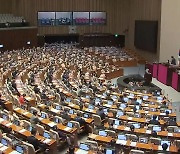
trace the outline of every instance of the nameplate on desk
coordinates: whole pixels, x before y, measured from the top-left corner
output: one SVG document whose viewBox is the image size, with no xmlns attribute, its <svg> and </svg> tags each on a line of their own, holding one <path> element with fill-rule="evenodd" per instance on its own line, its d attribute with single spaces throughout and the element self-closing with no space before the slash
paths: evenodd
<svg viewBox="0 0 180 154">
<path fill-rule="evenodd" d="M 20 154 L 20 153 L 14 150 L 15 151 L 13 151 L 8 154 Z"/>
<path fill-rule="evenodd" d="M 1 124 L 4 120 L 5 119 L 0 118 L 0 122 Z"/>
<path fill-rule="evenodd" d="M 73 128 L 67 127 L 63 130 L 68 131 L 69 131 Z"/>
<path fill-rule="evenodd" d="M 146 134 L 151 134 L 151 130 L 146 130 Z"/>
<path fill-rule="evenodd" d="M 6 126 L 9 127 L 13 124 L 11 123 L 7 123 Z"/>
<path fill-rule="evenodd" d="M 51 127 L 52 127 L 56 125 L 56 123 L 52 122 L 51 122 L 47 124 Z"/>
<path fill-rule="evenodd" d="M 83 149 L 79 149 L 74 153 L 77 154 L 88 154 L 88 151 L 82 150 Z"/>
<path fill-rule="evenodd" d="M 173 136 L 173 133 L 168 133 L 168 136 Z"/>
<path fill-rule="evenodd" d="M 45 143 L 47 144 L 50 143 L 51 139 L 46 139 L 42 142 Z"/>
<path fill-rule="evenodd" d="M 128 120 L 132 120 L 133 118 L 132 117 L 128 117 Z"/>
<path fill-rule="evenodd" d="M 57 113 L 59 112 L 59 110 L 52 108 L 51 111 Z"/>
<path fill-rule="evenodd" d="M 126 128 L 123 130 L 128 131 L 131 129 L 129 127 L 124 127 Z"/>
<path fill-rule="evenodd" d="M 123 140 L 118 140 L 117 139 L 116 144 L 126 145 L 127 141 Z"/>
<path fill-rule="evenodd" d="M 23 129 L 18 132 L 23 133 L 26 131 L 26 130 L 27 129 Z"/>
<path fill-rule="evenodd" d="M 15 111 L 20 110 L 20 108 L 16 108 L 14 109 Z"/>
<path fill-rule="evenodd" d="M 6 150 L 7 149 L 9 148 L 5 146 L 4 146 L 0 148 L 1 153 L 2 152 Z"/>
<path fill-rule="evenodd" d="M 161 144 L 159 147 L 158 145 L 158 150 L 163 150 Z M 167 149 L 166 151 L 169 151 L 169 145 Z"/>
<path fill-rule="evenodd" d="M 22 114 L 26 115 L 30 113 L 29 112 L 25 112 Z"/>
<path fill-rule="evenodd" d="M 136 144 L 136 142 L 131 142 L 130 146 L 135 147 L 136 147 L 137 142 Z"/>
<path fill-rule="evenodd" d="M 167 114 L 165 113 L 160 113 L 160 115 L 165 116 Z"/>
</svg>

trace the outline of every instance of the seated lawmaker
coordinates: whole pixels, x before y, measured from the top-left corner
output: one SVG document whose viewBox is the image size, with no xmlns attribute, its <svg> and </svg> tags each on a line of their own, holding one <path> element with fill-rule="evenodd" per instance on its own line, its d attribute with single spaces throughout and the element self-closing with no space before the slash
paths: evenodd
<svg viewBox="0 0 180 154">
<path fill-rule="evenodd" d="M 5 102 L 5 100 L 1 98 L 2 96 L 0 93 L 0 105 L 3 109 L 7 109 L 5 105 L 6 100 Z"/>
<path fill-rule="evenodd" d="M 162 150 L 157 151 L 157 154 L 161 154 L 159 153 L 164 154 L 171 154 L 171 152 L 167 151 L 168 147 L 168 144 L 167 143 L 163 143 L 162 146 Z"/>
<path fill-rule="evenodd" d="M 157 115 L 153 115 L 153 119 L 149 121 L 149 124 L 158 125 L 160 125 L 160 123 L 157 119 L 156 121 L 157 117 Z"/>
<path fill-rule="evenodd" d="M 97 112 L 97 113 L 101 118 L 101 120 L 104 120 L 105 118 L 105 114 L 102 107 L 100 107 Z"/>
<path fill-rule="evenodd" d="M 80 126 L 84 126 L 86 123 L 84 119 L 80 117 L 82 116 L 78 113 L 77 112 L 77 116 L 74 120 L 78 122 L 79 122 Z"/>
</svg>

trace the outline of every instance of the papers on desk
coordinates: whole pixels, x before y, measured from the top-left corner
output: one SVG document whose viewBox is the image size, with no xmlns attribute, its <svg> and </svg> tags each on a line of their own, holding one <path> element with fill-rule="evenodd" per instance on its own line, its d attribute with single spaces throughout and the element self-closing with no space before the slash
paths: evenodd
<svg viewBox="0 0 180 154">
<path fill-rule="evenodd" d="M 165 113 L 160 113 L 160 115 L 165 116 L 167 114 Z"/>
<path fill-rule="evenodd" d="M 2 152 L 6 150 L 7 149 L 9 148 L 5 146 L 4 146 L 0 148 L 1 153 Z"/>
<path fill-rule="evenodd" d="M 70 131 L 72 129 L 70 127 L 66 127 L 64 130 L 66 131 Z"/>
<path fill-rule="evenodd" d="M 69 104 L 70 107 L 74 107 L 75 105 L 72 103 Z"/>
<path fill-rule="evenodd" d="M 40 104 L 39 107 L 45 106 L 44 105 L 44 104 Z"/>
<path fill-rule="evenodd" d="M 158 148 L 158 150 L 163 150 L 161 145 L 159 145 Z M 166 151 L 169 151 L 169 145 L 167 149 Z"/>
<path fill-rule="evenodd" d="M 11 123 L 7 123 L 6 126 L 9 127 L 13 124 Z"/>
<path fill-rule="evenodd" d="M 51 107 L 51 111 L 57 113 L 59 112 L 59 110 L 52 108 Z"/>
<path fill-rule="evenodd" d="M 173 133 L 168 133 L 168 136 L 173 136 Z"/>
<path fill-rule="evenodd" d="M 146 134 L 151 134 L 151 130 L 146 130 Z"/>
<path fill-rule="evenodd" d="M 14 150 L 15 151 L 13 151 L 8 154 L 20 154 L 20 153 Z"/>
<path fill-rule="evenodd" d="M 0 122 L 1 124 L 4 120 L 5 119 L 0 118 Z"/>
<path fill-rule="evenodd" d="M 51 127 L 53 127 L 57 124 L 53 122 L 51 122 L 47 124 Z"/>
<path fill-rule="evenodd" d="M 20 110 L 20 108 L 16 108 L 14 109 L 15 111 Z"/>
<path fill-rule="evenodd" d="M 26 115 L 30 113 L 29 112 L 25 112 L 22 114 Z"/>
<path fill-rule="evenodd" d="M 106 104 L 102 105 L 109 108 L 113 105 Z"/>
<path fill-rule="evenodd" d="M 1 142 L 0 144 L 0 147 L 4 146 Z"/>
<path fill-rule="evenodd" d="M 126 128 L 123 130 L 128 131 L 131 129 L 129 127 L 124 127 Z"/>
<path fill-rule="evenodd" d="M 86 109 L 87 112 L 93 112 L 93 109 Z"/>
<path fill-rule="evenodd" d="M 42 142 L 46 144 L 50 143 L 51 139 L 46 139 Z"/>
<path fill-rule="evenodd" d="M 113 128 L 116 129 L 118 128 L 118 125 L 113 125 Z"/>
<path fill-rule="evenodd" d="M 128 120 L 132 120 L 133 118 L 132 117 L 128 117 Z"/>
<path fill-rule="evenodd" d="M 116 144 L 126 145 L 127 141 L 123 140 L 118 140 L 117 139 Z"/>
<path fill-rule="evenodd" d="M 18 132 L 23 133 L 26 131 L 26 130 L 27 129 L 23 129 Z"/>
<path fill-rule="evenodd" d="M 82 150 L 83 149 L 79 149 L 74 153 L 77 154 L 88 154 L 88 151 Z"/>
<path fill-rule="evenodd" d="M 136 144 L 136 142 L 131 142 L 130 146 L 135 147 L 136 147 L 137 142 Z"/>
</svg>

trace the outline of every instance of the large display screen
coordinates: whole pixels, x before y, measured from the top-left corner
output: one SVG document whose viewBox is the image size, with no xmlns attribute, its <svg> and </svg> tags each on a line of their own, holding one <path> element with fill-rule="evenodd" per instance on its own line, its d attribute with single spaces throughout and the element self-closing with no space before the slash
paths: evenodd
<svg viewBox="0 0 180 154">
<path fill-rule="evenodd" d="M 56 25 L 72 25 L 72 12 L 56 12 Z"/>
<path fill-rule="evenodd" d="M 73 24 L 76 25 L 89 25 L 90 21 L 89 20 L 89 12 L 73 12 Z"/>
<path fill-rule="evenodd" d="M 100 25 L 98 24 L 102 25 L 106 24 L 106 12 L 90 12 L 90 24 L 93 25 Z"/>
<path fill-rule="evenodd" d="M 38 12 L 38 25 L 43 26 L 54 26 L 55 24 L 55 12 Z"/>
<path fill-rule="evenodd" d="M 51 26 L 68 25 L 105 25 L 106 23 L 106 12 L 38 12 L 38 25 L 41 26 Z"/>
</svg>

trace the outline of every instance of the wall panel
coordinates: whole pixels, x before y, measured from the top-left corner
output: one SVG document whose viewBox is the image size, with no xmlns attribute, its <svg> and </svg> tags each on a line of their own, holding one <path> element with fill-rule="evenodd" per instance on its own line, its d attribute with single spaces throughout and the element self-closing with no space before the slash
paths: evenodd
<svg viewBox="0 0 180 154">
<path fill-rule="evenodd" d="M 129 18 L 129 26 L 127 35 L 128 37 L 127 39 L 128 41 L 126 45 L 127 46 L 132 49 L 134 49 L 140 53 L 141 55 L 145 56 L 148 60 L 153 61 L 155 61 L 159 59 L 159 47 L 160 35 L 161 17 L 161 0 L 130 0 L 130 5 L 129 3 L 130 8 L 129 9 L 130 13 Z M 154 53 L 156 54 L 150 52 L 138 50 L 139 49 L 135 49 L 134 44 L 134 34 L 135 24 L 135 20 L 158 20 L 159 30 L 158 38 L 158 42 L 157 53 Z"/>
<path fill-rule="evenodd" d="M 81 34 L 85 33 L 98 32 L 114 33 L 123 34 L 123 31 L 128 28 L 128 24 L 127 20 L 129 15 L 129 5 L 128 0 L 13 0 L 13 13 L 18 15 L 23 16 L 32 24 L 30 25 L 36 26 L 37 24 L 37 12 L 40 11 L 106 11 L 107 13 L 107 25 L 103 26 L 78 26 L 77 28 L 77 32 Z M 63 34 L 68 33 L 68 26 L 58 26 L 56 27 L 40 27 L 39 26 L 38 31 L 40 35 L 49 34 Z"/>
<path fill-rule="evenodd" d="M 12 0 L 0 0 L 0 13 L 11 13 L 12 9 Z"/>
</svg>

